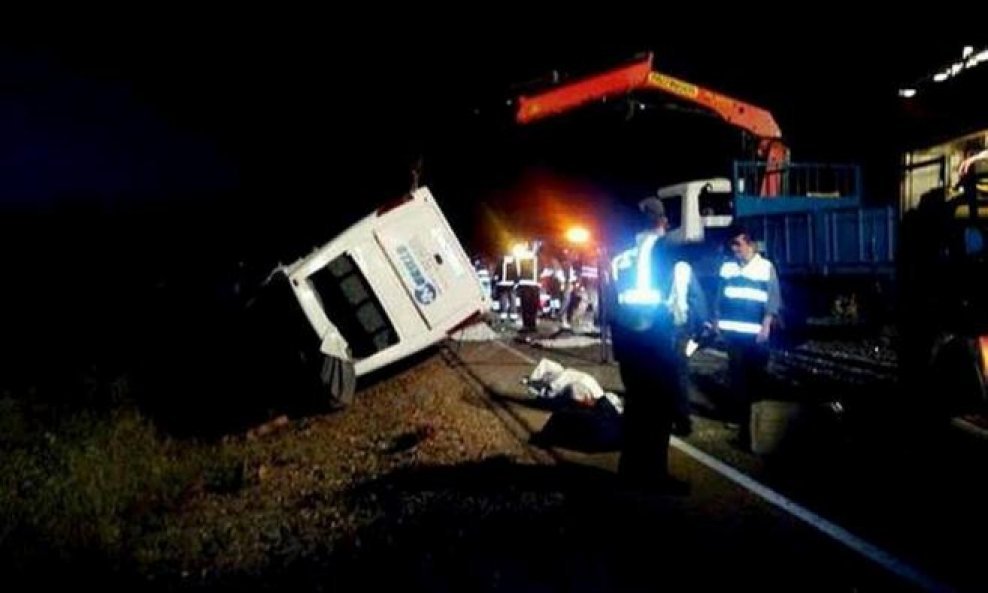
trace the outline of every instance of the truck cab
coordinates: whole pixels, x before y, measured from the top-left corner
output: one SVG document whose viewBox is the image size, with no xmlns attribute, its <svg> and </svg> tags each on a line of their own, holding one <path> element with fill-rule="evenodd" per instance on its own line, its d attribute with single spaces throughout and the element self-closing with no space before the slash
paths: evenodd
<svg viewBox="0 0 988 593">
<path fill-rule="evenodd" d="M 758 243 L 760 252 L 773 262 L 780 277 L 786 297 L 788 324 L 801 326 L 815 318 L 827 318 L 835 301 L 844 295 L 853 294 L 870 303 L 886 303 L 894 273 L 898 230 L 898 217 L 895 207 L 862 207 L 859 168 L 853 165 L 788 163 L 768 174 L 764 162 L 736 162 L 732 179 L 720 177 L 690 181 L 658 189 L 669 222 L 668 238 L 680 245 L 704 286 L 710 291 L 724 253 L 723 248 L 731 224 L 743 225 Z M 771 197 L 755 193 L 766 174 L 775 175 L 779 192 Z M 888 313 L 880 310 L 872 317 L 877 318 Z"/>
<path fill-rule="evenodd" d="M 734 215 L 732 202 L 733 198 L 731 181 L 726 178 L 718 177 L 709 179 L 696 180 L 660 188 L 657 193 L 657 197 L 662 200 L 669 223 L 668 239 L 677 243 L 702 243 L 711 235 L 717 234 L 717 229 L 726 229 L 732 224 Z"/>
</svg>

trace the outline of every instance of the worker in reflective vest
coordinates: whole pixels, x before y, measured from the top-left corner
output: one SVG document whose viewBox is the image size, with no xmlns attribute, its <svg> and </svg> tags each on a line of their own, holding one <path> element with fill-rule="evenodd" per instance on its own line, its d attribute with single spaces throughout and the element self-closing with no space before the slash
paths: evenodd
<svg viewBox="0 0 988 593">
<path fill-rule="evenodd" d="M 720 281 L 716 306 L 716 326 L 728 345 L 730 381 L 732 392 L 740 409 L 738 446 L 750 450 L 751 429 L 751 404 L 760 397 L 764 389 L 764 382 L 769 356 L 768 346 L 773 326 L 779 318 L 781 307 L 781 293 L 778 278 L 773 264 L 759 254 L 747 230 L 739 226 L 733 226 L 728 234 L 732 257 L 723 263 L 719 271 Z"/>
<path fill-rule="evenodd" d="M 516 263 L 518 267 L 518 280 L 515 290 L 519 300 L 522 320 L 521 332 L 535 332 L 537 328 L 537 317 L 539 308 L 540 290 L 541 286 L 538 275 L 538 242 L 534 242 L 530 245 L 522 245 L 516 246 L 515 253 Z"/>
<path fill-rule="evenodd" d="M 597 266 L 593 264 L 593 260 L 588 260 L 581 263 L 580 270 L 580 283 L 583 288 L 584 302 L 580 308 L 582 317 L 585 317 L 588 309 L 592 312 L 592 317 L 585 321 L 589 321 L 590 325 L 595 326 L 600 323 L 599 314 L 600 305 L 599 302 L 599 275 Z"/>
<path fill-rule="evenodd" d="M 561 329 L 571 329 L 572 314 L 576 304 L 575 302 L 578 298 L 578 289 L 579 279 L 570 259 L 566 258 L 563 264 L 564 286 L 561 307 Z"/>
<path fill-rule="evenodd" d="M 499 319 L 502 325 L 510 323 L 518 318 L 518 313 L 515 301 L 515 288 L 519 280 L 519 268 L 515 255 L 504 255 L 502 259 L 501 273 L 495 288 L 495 293 L 498 304 Z"/>
<path fill-rule="evenodd" d="M 483 293 L 487 299 L 492 297 L 492 280 L 490 271 L 480 262 L 478 261 L 474 263 L 475 269 L 481 288 L 482 293 Z"/>
<path fill-rule="evenodd" d="M 668 450 L 670 434 L 687 435 L 691 429 L 685 369 L 684 337 L 707 318 L 706 301 L 691 267 L 664 238 L 667 221 L 660 200 L 650 197 L 639 206 L 654 223 L 653 229 L 638 235 L 635 248 L 619 254 L 612 262 L 614 316 L 612 326 L 614 350 L 625 389 L 625 403 L 623 445 L 619 465 L 619 476 L 633 484 L 682 494 L 688 486 L 668 474 Z"/>
</svg>

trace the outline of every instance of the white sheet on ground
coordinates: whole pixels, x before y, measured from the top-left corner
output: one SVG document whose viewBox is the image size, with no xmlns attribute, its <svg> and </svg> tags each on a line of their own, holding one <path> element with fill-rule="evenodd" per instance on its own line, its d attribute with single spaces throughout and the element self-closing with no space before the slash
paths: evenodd
<svg viewBox="0 0 988 593">
<path fill-rule="evenodd" d="M 449 337 L 455 341 L 468 342 L 490 341 L 498 338 L 498 334 L 485 322 L 479 322 L 453 332 Z"/>
<path fill-rule="evenodd" d="M 568 397 L 580 404 L 593 406 L 598 399 L 606 398 L 619 413 L 623 411 L 623 401 L 613 393 L 605 392 L 595 378 L 588 373 L 576 369 L 563 367 L 560 363 L 544 357 L 536 366 L 529 376 L 528 381 L 530 386 L 538 385 L 537 396 L 549 398 Z"/>
</svg>

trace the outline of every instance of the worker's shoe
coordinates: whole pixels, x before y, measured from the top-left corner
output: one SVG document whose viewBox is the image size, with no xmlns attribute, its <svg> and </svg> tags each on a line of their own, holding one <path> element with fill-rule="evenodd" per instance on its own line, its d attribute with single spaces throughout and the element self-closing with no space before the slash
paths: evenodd
<svg viewBox="0 0 988 593">
<path fill-rule="evenodd" d="M 667 474 L 659 474 L 655 476 L 644 476 L 623 474 L 619 473 L 618 477 L 622 486 L 630 491 L 639 492 L 647 494 L 667 495 L 674 496 L 685 496 L 690 493 L 691 487 L 688 482 L 675 478 Z"/>
<path fill-rule="evenodd" d="M 675 496 L 686 496 L 690 494 L 691 486 L 689 482 L 667 475 L 644 481 L 637 485 L 637 489 L 647 494 Z"/>
<path fill-rule="evenodd" d="M 750 435 L 740 433 L 734 437 L 729 439 L 728 442 L 732 447 L 746 453 L 753 453 Z"/>
<path fill-rule="evenodd" d="M 690 415 L 684 415 L 673 420 L 671 430 L 672 434 L 681 437 L 687 437 L 691 435 L 693 430 L 692 421 Z"/>
<path fill-rule="evenodd" d="M 689 482 L 675 478 L 671 476 L 667 476 L 662 479 L 655 482 L 648 491 L 658 494 L 674 496 L 686 496 L 690 494 L 691 486 Z"/>
</svg>

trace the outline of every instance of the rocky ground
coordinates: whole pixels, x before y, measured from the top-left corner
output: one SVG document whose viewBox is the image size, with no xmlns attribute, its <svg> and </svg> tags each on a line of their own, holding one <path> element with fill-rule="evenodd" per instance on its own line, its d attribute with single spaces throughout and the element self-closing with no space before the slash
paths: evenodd
<svg viewBox="0 0 988 593">
<path fill-rule="evenodd" d="M 562 495 L 556 485 L 548 487 L 531 451 L 511 434 L 441 352 L 359 391 L 355 404 L 341 413 L 289 419 L 283 415 L 245 432 L 209 442 L 163 436 L 141 413 L 124 406 L 102 416 L 80 415 L 69 421 L 41 427 L 21 400 L 5 396 L 3 405 L 7 424 L 0 467 L 4 480 L 0 502 L 0 545 L 7 567 L 30 588 L 42 582 L 88 579 L 143 588 L 279 588 L 332 589 L 395 576 L 393 550 L 415 549 L 404 568 L 423 584 L 458 573 L 442 560 L 480 531 L 534 518 L 560 505 Z M 493 517 L 511 518 L 499 526 Z"/>
</svg>

